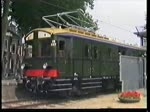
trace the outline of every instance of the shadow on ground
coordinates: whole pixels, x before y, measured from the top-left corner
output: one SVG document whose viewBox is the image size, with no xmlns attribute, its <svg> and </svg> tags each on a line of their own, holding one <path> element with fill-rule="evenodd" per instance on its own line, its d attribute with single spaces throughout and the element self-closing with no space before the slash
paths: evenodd
<svg viewBox="0 0 150 112">
<path fill-rule="evenodd" d="M 86 99 L 93 98 L 97 97 L 99 95 L 103 95 L 110 94 L 110 92 L 106 92 L 98 91 L 100 92 L 95 92 L 91 91 L 94 93 L 84 94 L 79 95 L 81 96 L 69 96 L 65 93 L 61 92 L 59 93 L 39 94 L 34 94 L 27 91 L 22 87 L 16 87 L 15 92 L 16 92 L 16 96 L 18 100 L 24 99 L 28 100 L 39 101 L 45 100 L 48 101 L 48 104 L 57 104 L 64 105 L 64 103 L 71 101 L 82 100 Z"/>
</svg>

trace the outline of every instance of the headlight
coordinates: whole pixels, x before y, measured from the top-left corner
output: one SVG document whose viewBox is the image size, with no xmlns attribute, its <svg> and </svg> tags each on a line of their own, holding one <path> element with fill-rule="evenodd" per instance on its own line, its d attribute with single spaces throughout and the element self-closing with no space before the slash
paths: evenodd
<svg viewBox="0 0 150 112">
<path fill-rule="evenodd" d="M 43 69 L 46 69 L 48 65 L 46 62 L 44 65 L 43 63 Z"/>
<path fill-rule="evenodd" d="M 74 73 L 74 76 L 78 76 L 78 74 L 76 73 Z"/>
<path fill-rule="evenodd" d="M 24 69 L 25 65 L 26 64 L 22 64 L 21 67 L 22 71 Z"/>
</svg>

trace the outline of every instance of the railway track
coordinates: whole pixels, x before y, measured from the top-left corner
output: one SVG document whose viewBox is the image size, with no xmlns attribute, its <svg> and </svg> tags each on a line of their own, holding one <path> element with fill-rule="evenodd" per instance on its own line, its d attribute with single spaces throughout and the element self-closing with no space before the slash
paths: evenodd
<svg viewBox="0 0 150 112">
<path fill-rule="evenodd" d="M 57 104 L 61 102 L 65 101 L 69 99 L 68 97 L 64 97 L 59 95 L 53 94 L 51 97 L 51 95 L 43 97 L 44 96 L 39 97 L 41 96 L 37 97 L 37 96 L 33 98 L 32 96 L 32 98 L 24 99 L 10 101 L 4 102 L 2 102 L 2 108 L 5 109 L 21 109 L 36 108 L 38 106 L 46 105 L 51 104 Z"/>
<path fill-rule="evenodd" d="M 7 109 L 21 109 L 32 108 L 37 106 L 49 104 L 49 101 L 43 100 L 36 100 L 38 101 L 30 100 L 18 100 L 14 101 L 4 102 L 2 104 L 2 108 Z"/>
<path fill-rule="evenodd" d="M 94 97 L 97 95 L 101 95 L 97 93 L 93 94 L 95 95 L 91 94 L 86 94 L 86 95 L 84 94 L 79 97 L 65 97 L 54 94 L 49 96 L 48 98 L 48 96 L 42 97 L 37 97 L 33 98 L 33 97 L 29 99 L 23 99 L 12 101 L 2 102 L 2 108 L 5 109 L 27 109 L 34 108 L 38 108 L 38 106 L 51 106 L 51 104 L 54 105 L 60 104 L 64 102 L 70 101 L 81 100 Z"/>
</svg>

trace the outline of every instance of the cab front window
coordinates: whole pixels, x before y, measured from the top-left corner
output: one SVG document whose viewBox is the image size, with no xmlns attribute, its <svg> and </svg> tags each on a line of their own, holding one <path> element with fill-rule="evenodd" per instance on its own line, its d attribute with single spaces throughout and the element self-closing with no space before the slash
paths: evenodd
<svg viewBox="0 0 150 112">
<path fill-rule="evenodd" d="M 41 47 L 40 45 L 41 49 L 40 47 L 41 51 L 41 56 L 50 56 L 51 58 L 52 54 L 52 48 L 51 44 L 52 40 L 48 38 L 46 39 L 41 39 L 40 42 Z"/>
<path fill-rule="evenodd" d="M 51 45 L 52 39 L 48 38 L 43 38 L 45 39 L 38 39 L 38 42 L 37 40 L 35 41 L 33 40 L 27 41 L 26 45 L 25 56 L 28 57 L 46 57 L 44 56 L 49 57 L 51 57 L 52 56 L 53 48 Z"/>
<path fill-rule="evenodd" d="M 26 37 L 26 48 L 25 52 L 27 53 L 25 53 L 26 55 L 24 56 L 29 57 L 50 57 L 54 56 L 54 51 L 56 46 L 57 48 L 57 43 L 56 41 L 58 40 L 55 40 L 55 36 L 53 36 L 50 34 L 45 32 L 39 31 L 35 31 L 33 32 Z"/>
</svg>

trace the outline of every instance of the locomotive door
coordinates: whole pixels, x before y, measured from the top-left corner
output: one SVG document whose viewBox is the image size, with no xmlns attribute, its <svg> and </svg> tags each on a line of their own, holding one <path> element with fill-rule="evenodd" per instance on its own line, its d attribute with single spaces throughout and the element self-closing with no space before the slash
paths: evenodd
<svg viewBox="0 0 150 112">
<path fill-rule="evenodd" d="M 82 51 L 83 44 L 83 40 L 78 38 L 73 38 L 73 51 L 72 49 L 73 53 L 72 58 L 73 56 L 72 61 L 72 63 L 73 67 L 72 65 L 73 70 L 72 74 L 76 74 L 75 73 L 79 75 L 79 77 L 82 77 L 83 73 L 82 65 L 83 67 L 82 62 L 83 62 L 82 58 L 83 50 Z"/>
<path fill-rule="evenodd" d="M 98 53 L 98 45 L 95 44 L 97 43 L 93 43 L 92 45 L 91 43 L 91 58 L 92 56 L 91 65 L 91 74 L 94 78 L 95 77 L 99 75 L 99 66 Z"/>
<path fill-rule="evenodd" d="M 91 42 L 89 41 L 84 41 L 83 48 L 83 52 L 84 50 L 83 55 L 83 71 L 84 77 L 88 77 L 92 76 L 92 52 L 91 48 L 92 50 Z"/>
<path fill-rule="evenodd" d="M 58 43 L 57 50 L 57 67 L 60 72 L 60 77 L 68 77 L 71 73 L 72 69 L 70 68 L 72 68 L 71 64 L 72 50 L 71 51 L 72 47 L 72 39 L 69 37 L 60 37 L 58 38 L 57 39 L 57 45 Z"/>
</svg>

